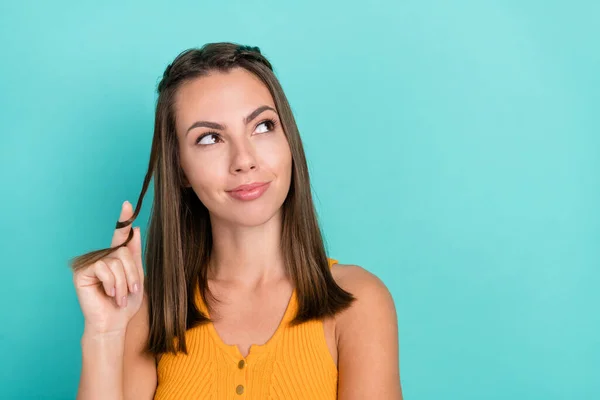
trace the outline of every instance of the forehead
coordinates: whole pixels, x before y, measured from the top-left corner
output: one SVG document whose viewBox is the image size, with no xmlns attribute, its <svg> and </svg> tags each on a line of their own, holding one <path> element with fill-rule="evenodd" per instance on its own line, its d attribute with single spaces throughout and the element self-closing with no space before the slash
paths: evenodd
<svg viewBox="0 0 600 400">
<path fill-rule="evenodd" d="M 174 109 L 176 117 L 177 131 L 181 132 L 194 122 L 198 120 L 206 120 L 228 124 L 234 124 L 241 123 L 242 118 L 261 105 L 268 105 L 275 108 L 272 97 L 267 87 L 260 79 L 250 72 L 242 68 L 236 68 L 225 72 L 215 71 L 206 76 L 194 79 L 183 84 L 176 93 Z"/>
</svg>

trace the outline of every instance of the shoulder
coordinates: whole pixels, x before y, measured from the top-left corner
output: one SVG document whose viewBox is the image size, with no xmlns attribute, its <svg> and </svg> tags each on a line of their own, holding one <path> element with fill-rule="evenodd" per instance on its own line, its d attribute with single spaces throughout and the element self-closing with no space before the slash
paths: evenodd
<svg viewBox="0 0 600 400">
<path fill-rule="evenodd" d="M 389 313 L 395 311 L 395 307 L 392 295 L 387 287 L 381 279 L 373 273 L 360 266 L 352 264 L 334 264 L 331 269 L 332 276 L 338 285 L 343 289 L 353 294 L 356 299 L 350 308 L 344 312 L 344 316 L 349 315 L 356 317 L 366 313 L 372 312 L 371 307 L 375 307 Z"/>
<path fill-rule="evenodd" d="M 335 264 L 332 268 L 332 274 L 336 282 L 340 287 L 353 295 L 356 299 L 351 306 L 336 316 L 335 327 L 338 356 L 338 366 L 340 370 L 340 398 L 349 399 L 375 398 L 402 399 L 399 375 L 399 349 L 398 326 L 395 304 L 391 293 L 381 279 L 361 266 Z"/>
</svg>

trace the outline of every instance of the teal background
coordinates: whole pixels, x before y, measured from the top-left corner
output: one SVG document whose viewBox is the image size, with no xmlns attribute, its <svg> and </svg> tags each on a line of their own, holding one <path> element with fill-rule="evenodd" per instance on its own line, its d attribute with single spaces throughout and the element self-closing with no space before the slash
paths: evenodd
<svg viewBox="0 0 600 400">
<path fill-rule="evenodd" d="M 405 399 L 600 399 L 600 212 L 600 120 L 600 5 L 592 1 L 373 1 L 360 4 L 344 1 L 219 1 L 138 1 L 1 1 L 0 6 L 0 216 L 1 234 L 0 399 L 74 399 L 81 365 L 80 340 L 83 322 L 67 263 L 68 258 L 108 245 L 123 200 L 136 202 L 147 165 L 152 135 L 156 84 L 165 67 L 181 50 L 214 41 L 231 41 L 258 46 L 274 65 L 297 118 L 309 160 L 316 203 L 331 256 L 343 262 L 361 265 L 383 279 L 395 298 L 399 320 L 401 376 Z M 145 231 L 151 197 L 147 197 L 139 222 Z"/>
</svg>

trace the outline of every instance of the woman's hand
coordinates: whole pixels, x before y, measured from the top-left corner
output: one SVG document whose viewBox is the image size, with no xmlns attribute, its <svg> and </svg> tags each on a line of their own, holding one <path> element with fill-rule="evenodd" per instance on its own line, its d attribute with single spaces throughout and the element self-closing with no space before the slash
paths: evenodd
<svg viewBox="0 0 600 400">
<path fill-rule="evenodd" d="M 131 240 L 127 245 L 119 248 L 109 255 L 74 273 L 73 279 L 79 303 L 85 319 L 85 330 L 94 334 L 124 333 L 131 318 L 137 313 L 142 303 L 144 288 L 144 275 L 142 257 L 140 229 L 137 227 Z M 132 227 L 130 225 L 119 229 L 115 229 L 112 239 L 111 248 L 126 241 Z M 127 221 L 133 214 L 133 207 L 129 202 L 125 202 L 122 207 L 119 221 Z"/>
</svg>

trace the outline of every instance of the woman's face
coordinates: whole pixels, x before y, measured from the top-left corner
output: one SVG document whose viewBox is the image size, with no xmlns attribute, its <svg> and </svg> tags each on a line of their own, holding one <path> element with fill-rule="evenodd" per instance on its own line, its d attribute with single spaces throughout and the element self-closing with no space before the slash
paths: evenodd
<svg viewBox="0 0 600 400">
<path fill-rule="evenodd" d="M 290 149 L 269 90 L 256 76 L 242 68 L 235 68 L 226 73 L 218 72 L 184 83 L 177 92 L 175 104 L 176 126 L 181 164 L 186 181 L 209 211 L 212 219 L 216 218 L 224 221 L 246 226 L 254 226 L 264 223 L 278 213 L 288 193 L 290 187 L 292 159 Z M 249 200 L 238 199 L 231 190 L 241 185 L 264 182 L 269 183 L 260 197 Z M 253 194 L 246 191 L 246 196 Z"/>
</svg>

